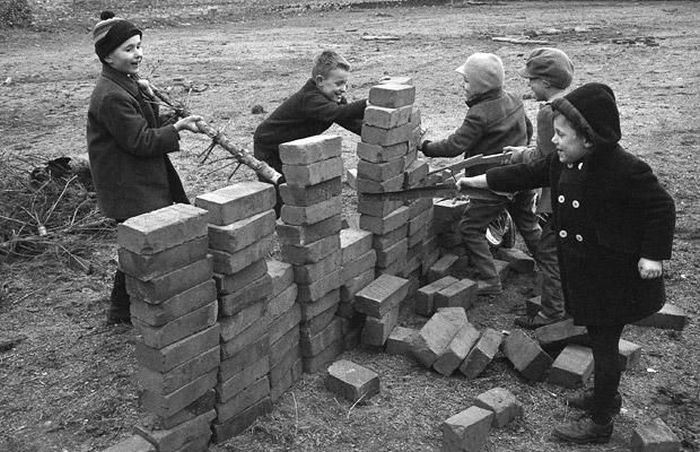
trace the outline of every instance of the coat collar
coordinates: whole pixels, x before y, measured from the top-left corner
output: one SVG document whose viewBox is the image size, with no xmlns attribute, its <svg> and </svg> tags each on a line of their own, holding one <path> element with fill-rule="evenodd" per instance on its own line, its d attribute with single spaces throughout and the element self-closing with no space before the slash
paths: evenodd
<svg viewBox="0 0 700 452">
<path fill-rule="evenodd" d="M 136 99 L 139 99 L 140 95 L 138 86 L 134 79 L 122 72 L 116 70 L 107 64 L 103 64 L 102 69 L 102 76 L 112 81 L 117 84 L 125 90 Z"/>
<path fill-rule="evenodd" d="M 466 100 L 466 104 L 470 107 L 482 102 L 494 99 L 501 97 L 503 93 L 503 89 L 497 88 L 483 93 L 479 93 L 474 95 Z"/>
</svg>

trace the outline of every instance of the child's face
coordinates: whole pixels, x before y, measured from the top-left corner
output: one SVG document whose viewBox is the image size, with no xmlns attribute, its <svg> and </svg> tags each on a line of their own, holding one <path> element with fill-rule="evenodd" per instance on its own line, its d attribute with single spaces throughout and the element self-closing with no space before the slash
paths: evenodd
<svg viewBox="0 0 700 452">
<path fill-rule="evenodd" d="M 560 162 L 565 163 L 575 163 L 588 153 L 592 147 L 592 143 L 581 134 L 576 131 L 568 120 L 560 114 L 555 116 L 553 123 L 554 130 L 554 134 L 551 141 L 555 144 Z"/>
<path fill-rule="evenodd" d="M 528 78 L 528 85 L 535 96 L 536 101 L 545 101 L 549 99 L 547 92 L 548 84 L 547 82 L 540 78 Z"/>
<path fill-rule="evenodd" d="M 141 45 L 141 37 L 137 34 L 127 40 L 105 58 L 105 61 L 116 70 L 128 74 L 137 74 L 139 71 L 139 67 L 143 57 L 143 53 Z"/>
<path fill-rule="evenodd" d="M 317 75 L 315 79 L 316 85 L 321 92 L 329 99 L 335 102 L 340 102 L 347 92 L 347 87 L 349 72 L 346 70 L 339 68 L 335 68 L 329 72 L 327 76 Z"/>
<path fill-rule="evenodd" d="M 464 75 L 463 74 L 462 86 L 462 90 L 464 95 L 467 100 L 471 97 L 472 97 L 474 93 L 472 92 L 470 84 L 466 76 Z"/>
</svg>

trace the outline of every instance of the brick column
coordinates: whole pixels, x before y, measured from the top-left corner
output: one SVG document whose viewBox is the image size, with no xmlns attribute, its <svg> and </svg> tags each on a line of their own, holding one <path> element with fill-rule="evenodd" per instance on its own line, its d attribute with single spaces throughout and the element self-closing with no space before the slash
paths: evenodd
<svg viewBox="0 0 700 452">
<path fill-rule="evenodd" d="M 136 344 L 136 356 L 138 363 L 137 381 L 142 389 L 141 405 L 149 413 L 142 425 L 136 428 L 138 434 L 148 440 L 158 451 L 206 451 L 211 436 L 210 423 L 216 415 L 214 409 L 214 390 L 219 362 L 219 327 L 216 323 L 217 309 L 215 284 L 212 278 L 212 259 L 207 254 L 207 211 L 189 205 L 177 204 L 129 219 L 118 227 L 119 260 L 121 269 L 127 274 L 127 289 L 130 295 L 132 322 L 140 334 Z"/>
</svg>

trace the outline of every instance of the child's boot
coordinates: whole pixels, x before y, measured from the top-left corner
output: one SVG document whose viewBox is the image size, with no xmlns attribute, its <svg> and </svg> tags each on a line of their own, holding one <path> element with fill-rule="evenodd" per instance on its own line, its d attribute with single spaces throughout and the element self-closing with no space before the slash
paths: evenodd
<svg viewBox="0 0 700 452">
<path fill-rule="evenodd" d="M 592 411 L 594 403 L 594 393 L 593 389 L 588 389 L 574 396 L 566 399 L 569 407 L 586 411 Z M 611 414 L 618 414 L 621 409 L 622 400 L 619 391 L 615 395 L 609 410 Z"/>
<path fill-rule="evenodd" d="M 554 428 L 553 435 L 557 438 L 567 442 L 571 442 L 579 444 L 600 443 L 607 443 L 610 439 L 613 429 L 613 422 L 611 418 L 608 418 L 607 422 L 600 423 L 596 422 L 590 417 L 585 417 L 578 420 L 562 424 Z"/>
</svg>

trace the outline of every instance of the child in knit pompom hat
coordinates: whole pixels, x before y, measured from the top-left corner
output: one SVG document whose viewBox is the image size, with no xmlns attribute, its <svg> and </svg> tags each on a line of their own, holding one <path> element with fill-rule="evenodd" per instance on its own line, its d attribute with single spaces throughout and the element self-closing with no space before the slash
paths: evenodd
<svg viewBox="0 0 700 452">
<path fill-rule="evenodd" d="M 556 427 L 553 434 L 561 440 L 578 443 L 603 443 L 609 441 L 613 430 L 613 417 L 621 409 L 619 343 L 624 326 L 649 316 L 663 307 L 665 298 L 662 261 L 671 257 L 675 218 L 674 202 L 645 162 L 622 149 L 618 142 L 621 137 L 619 117 L 614 93 L 609 86 L 599 83 L 588 83 L 551 102 L 554 113 L 554 142 L 557 151 L 540 160 L 491 169 L 484 175 L 459 179 L 458 187 L 489 187 L 495 190 L 515 190 L 527 187 L 551 187 L 553 219 L 558 238 L 557 244 L 566 311 L 577 325 L 586 325 L 594 359 L 594 388 L 568 400 L 568 406 L 588 411 L 589 416 Z"/>
<path fill-rule="evenodd" d="M 180 151 L 179 130 L 198 132 L 197 122 L 202 118 L 198 116 L 189 116 L 171 124 L 160 122 L 158 105 L 148 96 L 152 91 L 146 81 L 137 78 L 143 55 L 141 46 L 142 32 L 129 21 L 116 17 L 110 12 L 104 12 L 93 31 L 94 48 L 103 66 L 90 100 L 87 121 L 87 142 L 91 171 L 100 210 L 107 217 L 122 222 L 132 217 L 176 203 L 189 203 L 179 177 L 168 157 L 168 153 Z M 117 269 L 110 299 L 111 303 L 107 317 L 108 323 L 130 323 L 130 300 L 127 293 L 124 273 Z"/>
<path fill-rule="evenodd" d="M 424 141 L 420 147 L 421 152 L 428 157 L 455 157 L 462 154 L 466 158 L 479 154 L 488 155 L 500 153 L 505 146 L 525 146 L 530 138 L 532 127 L 526 117 L 523 104 L 519 97 L 503 89 L 504 71 L 501 59 L 496 55 L 488 53 L 474 53 L 456 70 L 462 77 L 468 110 L 461 126 L 447 138 L 437 141 Z M 459 231 L 472 263 L 480 278 L 478 293 L 482 295 L 496 295 L 502 293 L 502 286 L 486 236 L 487 227 L 507 210 L 530 251 L 534 254 L 541 232 L 533 209 L 535 194 L 534 190 L 526 190 L 510 195 L 498 194 L 486 189 L 470 194 L 470 203 L 459 223 Z M 467 175 L 481 174 L 494 164 L 477 166 L 466 170 Z"/>
</svg>

